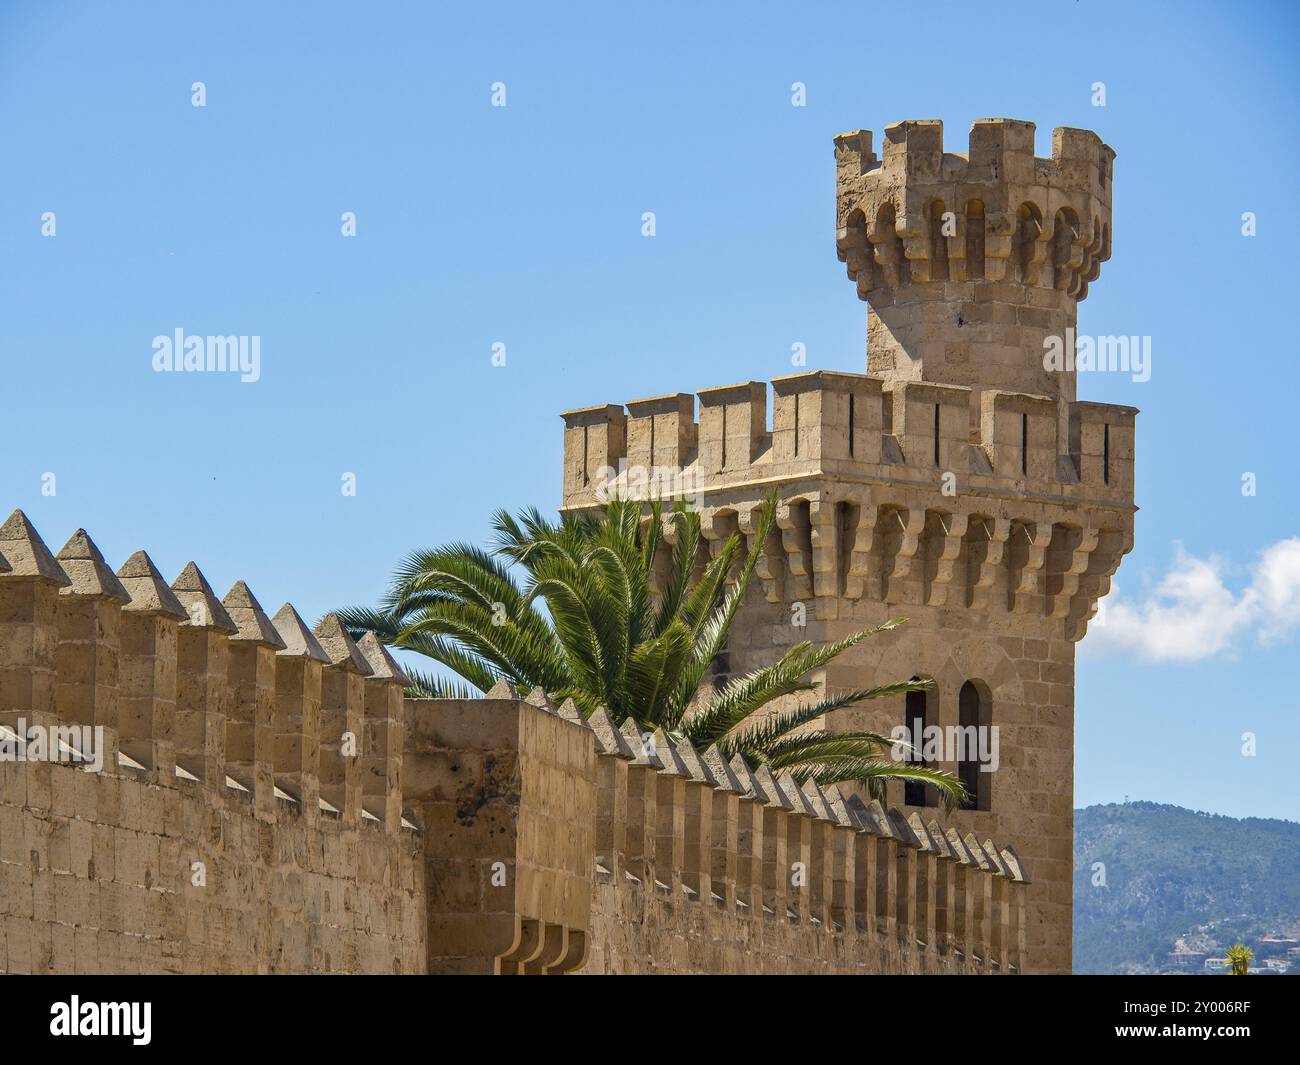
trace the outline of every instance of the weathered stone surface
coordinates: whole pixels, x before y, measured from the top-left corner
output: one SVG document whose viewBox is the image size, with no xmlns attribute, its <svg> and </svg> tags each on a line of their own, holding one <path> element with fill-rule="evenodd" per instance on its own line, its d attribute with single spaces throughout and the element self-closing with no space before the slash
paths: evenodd
<svg viewBox="0 0 1300 1065">
<path fill-rule="evenodd" d="M 234 641 L 262 645 L 279 650 L 284 648 L 284 643 L 259 603 L 245 582 L 241 580 L 236 582 L 221 601 L 237 630 L 230 638 Z"/>
<path fill-rule="evenodd" d="M 0 527 L 0 556 L 5 559 L 5 573 L 11 577 L 32 577 L 47 580 L 62 586 L 69 585 L 69 578 L 55 559 L 22 510 L 15 510 Z"/>
<path fill-rule="evenodd" d="M 130 598 L 124 609 L 129 612 L 159 616 L 184 621 L 189 617 L 178 598 L 165 581 L 146 551 L 140 550 L 131 555 L 115 574 Z"/>
<path fill-rule="evenodd" d="M 83 529 L 78 529 L 55 557 L 71 584 L 62 590 L 62 594 L 90 598 L 101 598 L 127 602 L 130 596 L 104 559 L 98 548 Z"/>
<path fill-rule="evenodd" d="M 277 652 L 279 656 L 308 658 L 323 663 L 330 663 L 330 659 L 319 642 L 292 605 L 286 602 L 271 621 L 284 646 Z"/>
<path fill-rule="evenodd" d="M 187 625 L 193 628 L 204 628 L 234 636 L 238 629 L 205 577 L 195 563 L 191 560 L 172 583 L 171 588 L 188 616 Z"/>
<path fill-rule="evenodd" d="M 407 686 L 410 682 L 406 675 L 384 645 L 373 632 L 368 632 L 358 641 L 357 646 L 371 668 L 370 680 L 389 681 Z M 508 697 L 512 699 L 513 695 L 495 696 L 489 691 L 488 698 Z M 504 690 L 509 691 L 508 684 Z"/>
<path fill-rule="evenodd" d="M 371 675 L 372 669 L 368 662 L 335 613 L 330 613 L 325 615 L 314 630 L 314 634 L 332 665 L 343 669 L 348 672 L 366 676 Z"/>
</svg>

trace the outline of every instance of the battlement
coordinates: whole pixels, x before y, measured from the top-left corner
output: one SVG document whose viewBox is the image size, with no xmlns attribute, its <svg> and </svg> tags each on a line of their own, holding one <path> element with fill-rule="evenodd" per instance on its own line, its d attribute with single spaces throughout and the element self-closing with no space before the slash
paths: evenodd
<svg viewBox="0 0 1300 1065">
<path fill-rule="evenodd" d="M 1091 131 L 1058 126 L 1053 132 L 1053 155 L 1047 159 L 1034 157 L 1035 123 L 1005 118 L 976 120 L 971 129 L 967 154 L 944 152 L 942 121 L 910 120 L 885 127 L 882 160 L 874 153 L 872 131 L 859 130 L 836 136 L 838 249 L 865 300 L 877 289 L 930 281 L 1002 280 L 1057 289 L 1081 300 L 1110 253 L 1111 186 L 1115 152 Z M 943 232 L 943 213 L 953 213 L 956 231 Z M 980 255 L 966 255 L 972 245 Z"/>
<path fill-rule="evenodd" d="M 860 130 L 835 137 L 837 253 L 862 299 L 868 302 L 868 359 L 871 372 L 887 377 L 928 380 L 1074 398 L 1074 373 L 1049 372 L 1041 364 L 1044 339 L 1065 336 L 1077 319 L 1077 306 L 1111 254 L 1111 200 L 1114 151 L 1089 130 L 1055 128 L 1051 159 L 1034 157 L 1034 123 L 1009 119 L 985 119 L 973 123 L 967 155 L 944 153 L 942 122 L 930 120 L 905 121 L 885 128 L 882 159 L 875 156 L 871 131 Z"/>
<path fill-rule="evenodd" d="M 978 395 L 966 386 L 819 371 L 775 379 L 770 432 L 767 385 L 751 382 L 700 391 L 697 423 L 690 395 L 568 412 L 565 419 L 565 509 L 585 509 L 612 497 L 685 497 L 705 512 L 705 537 L 722 538 L 735 529 L 753 531 L 755 510 L 773 484 L 782 488 L 781 542 L 764 546 L 767 557 L 759 570 L 770 602 L 816 598 L 824 617 L 838 597 L 876 597 L 885 602 L 963 605 L 1038 614 L 1063 621 L 1072 639 L 1081 638 L 1096 603 L 1132 540 L 1135 408 L 1086 402 L 1069 403 L 1066 434 L 1061 432 L 1057 403 L 1052 397 L 987 389 Z"/>
<path fill-rule="evenodd" d="M 78 530 L 55 556 L 20 510 L 0 527 L 0 596 L 11 610 L 0 622 L 14 627 L 0 671 L 0 725 L 12 729 L 18 718 L 101 730 L 104 772 L 132 775 L 151 783 L 178 781 L 227 793 L 252 806 L 259 818 L 273 819 L 278 804 L 287 804 L 310 822 L 322 817 L 353 823 L 367 819 L 392 832 L 413 827 L 400 810 L 401 706 L 406 677 L 373 635 L 355 643 L 331 614 L 312 631 L 288 602 L 271 619 L 242 580 L 221 600 L 192 561 L 169 586 L 145 551 L 137 551 L 114 573 L 85 530 Z M 355 760 L 339 754 L 351 744 L 362 750 Z"/>
<path fill-rule="evenodd" d="M 558 707 L 539 689 L 528 697 L 533 706 L 590 732 L 595 744 L 595 877 L 590 961 L 585 971 L 599 973 L 656 972 L 1019 972 L 1023 947 L 1025 873 L 1014 849 L 928 821 L 813 782 L 797 784 L 788 772 L 774 776 L 765 766 L 753 773 L 739 757 L 728 760 L 716 746 L 697 752 L 688 741 L 662 732 L 643 733 L 631 719 L 616 728 L 603 708 L 585 721 L 570 701 Z"/>
<path fill-rule="evenodd" d="M 332 615 L 311 631 L 290 603 L 269 617 L 243 581 L 221 600 L 192 561 L 169 586 L 146 551 L 137 551 L 114 572 L 85 530 L 77 530 L 56 556 L 23 513 L 17 510 L 0 527 L 0 877 L 0 970 L 11 972 L 422 972 L 426 922 L 421 835 L 401 810 L 403 674 L 375 638 L 353 642 Z"/>
<path fill-rule="evenodd" d="M 1062 435 L 1053 397 L 988 389 L 977 395 L 970 387 L 925 381 L 888 381 L 872 375 L 812 371 L 773 379 L 770 430 L 768 385 L 757 381 L 700 390 L 697 422 L 694 397 L 686 393 L 564 412 L 564 506 L 581 508 L 644 487 L 651 498 L 657 477 L 709 490 L 817 474 L 871 482 L 924 479 L 940 489 L 944 472 L 956 475 L 958 492 L 1092 502 L 1122 510 L 1132 507 L 1135 407 L 1076 401 L 1067 406 L 1067 432 Z"/>
</svg>

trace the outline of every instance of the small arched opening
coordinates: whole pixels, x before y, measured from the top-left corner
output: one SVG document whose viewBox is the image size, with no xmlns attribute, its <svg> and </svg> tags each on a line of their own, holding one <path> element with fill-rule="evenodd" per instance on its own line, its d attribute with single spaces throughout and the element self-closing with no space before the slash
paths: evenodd
<svg viewBox="0 0 1300 1065">
<path fill-rule="evenodd" d="M 959 731 L 957 741 L 957 767 L 959 779 L 967 791 L 967 798 L 962 805 L 963 809 L 986 811 L 990 809 L 992 743 L 991 700 L 987 687 L 979 682 L 968 680 L 961 686 L 958 703 Z"/>
</svg>

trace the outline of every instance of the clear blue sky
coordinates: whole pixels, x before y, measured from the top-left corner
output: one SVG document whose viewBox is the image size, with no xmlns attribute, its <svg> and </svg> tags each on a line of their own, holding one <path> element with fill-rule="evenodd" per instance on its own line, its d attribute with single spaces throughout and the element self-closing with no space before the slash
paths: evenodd
<svg viewBox="0 0 1300 1065">
<path fill-rule="evenodd" d="M 1084 398 L 1139 405 L 1137 550 L 1122 565 L 1110 638 L 1086 641 L 1078 673 L 1077 802 L 1148 798 L 1236 815 L 1300 817 L 1294 778 L 1300 737 L 1295 667 L 1300 593 L 1287 545 L 1296 534 L 1296 210 L 1300 22 L 1294 5 L 1042 1 L 972 15 L 966 4 L 592 4 L 559 16 L 534 5 L 14 3 L 0 5 L 0 454 L 0 508 L 24 507 L 55 550 L 82 524 L 114 564 L 144 546 L 170 579 L 193 557 L 221 592 L 243 577 L 271 611 L 289 597 L 306 617 L 376 596 L 402 553 L 451 539 L 484 540 L 494 506 L 559 503 L 562 409 L 789 373 L 791 343 L 806 343 L 810 367 L 863 369 L 864 311 L 834 254 L 832 135 L 913 117 L 942 118 L 950 150 L 962 150 L 973 118 L 1004 115 L 1038 122 L 1038 154 L 1049 154 L 1053 125 L 1092 127 L 1116 149 L 1114 254 L 1081 310 L 1083 331 L 1153 337 L 1152 380 L 1098 374 L 1080 385 Z M 261 336 L 261 381 L 152 373 L 152 340 L 179 327 L 191 333 Z M 640 236 L 641 212 L 657 212 L 658 236 Z M 342 212 L 357 212 L 358 237 L 340 236 Z M 1241 236 L 1241 212 L 1257 212 L 1258 237 Z M 1242 732 L 1258 734 L 1258 756 L 1239 755 Z M 490 85 L 506 83 L 508 107 L 490 107 Z M 206 83 L 207 107 L 191 107 L 192 82 Z M 807 84 L 807 107 L 790 105 L 794 81 Z M 42 213 L 56 213 L 57 237 L 41 236 Z M 346 471 L 358 475 L 355 499 L 339 492 Z M 1257 474 L 1258 495 L 1242 497 L 1244 471 Z M 496 341 L 508 345 L 505 368 L 489 362 Z M 57 496 L 40 493 L 45 472 L 57 475 Z M 1106 107 L 1090 103 L 1096 81 L 1106 84 Z"/>
</svg>

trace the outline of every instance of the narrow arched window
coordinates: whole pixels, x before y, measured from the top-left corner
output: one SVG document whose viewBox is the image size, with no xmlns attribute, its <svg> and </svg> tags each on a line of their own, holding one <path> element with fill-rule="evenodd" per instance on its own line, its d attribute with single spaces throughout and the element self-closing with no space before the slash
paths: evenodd
<svg viewBox="0 0 1300 1065">
<path fill-rule="evenodd" d="M 959 692 L 959 733 L 957 738 L 958 776 L 969 795 L 963 805 L 963 809 L 990 810 L 990 774 L 982 768 L 991 756 L 991 713 L 990 700 L 983 688 L 972 681 L 966 681 Z"/>
<path fill-rule="evenodd" d="M 907 755 L 907 761 L 912 764 L 925 765 L 924 753 L 925 731 L 927 724 L 928 693 L 923 691 L 915 691 L 906 693 L 904 723 L 907 730 L 913 750 Z M 915 806 L 925 806 L 930 805 L 927 785 L 919 782 L 906 781 L 904 785 L 904 804 Z M 913 681 L 921 679 L 914 676 Z"/>
</svg>

